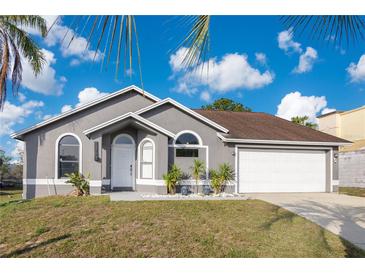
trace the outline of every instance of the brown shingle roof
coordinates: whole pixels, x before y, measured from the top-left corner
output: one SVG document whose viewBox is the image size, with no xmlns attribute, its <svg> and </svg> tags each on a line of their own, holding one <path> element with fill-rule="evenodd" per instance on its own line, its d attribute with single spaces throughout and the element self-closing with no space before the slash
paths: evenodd
<svg viewBox="0 0 365 274">
<path fill-rule="evenodd" d="M 304 126 L 298 125 L 286 120 L 269 114 L 257 112 L 242 112 L 220 111 L 205 110 L 197 109 L 195 111 L 230 130 L 228 134 L 223 136 L 228 138 L 243 139 L 273 140 L 319 142 L 337 142 L 344 143 L 349 141 L 321 132 Z"/>
</svg>

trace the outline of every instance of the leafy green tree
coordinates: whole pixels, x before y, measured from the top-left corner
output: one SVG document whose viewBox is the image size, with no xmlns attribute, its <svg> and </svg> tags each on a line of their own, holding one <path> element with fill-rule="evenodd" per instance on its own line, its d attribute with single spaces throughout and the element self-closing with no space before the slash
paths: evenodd
<svg viewBox="0 0 365 274">
<path fill-rule="evenodd" d="M 31 28 L 39 31 L 42 36 L 45 37 L 47 33 L 47 28 L 45 20 L 40 16 L 19 15 L 7 16 L 0 16 L 0 109 L 2 109 L 7 95 L 7 79 L 10 78 L 12 82 L 12 88 L 13 94 L 17 94 L 18 89 L 22 79 L 22 60 L 23 58 L 28 61 L 35 75 L 39 75 L 45 61 L 42 51 L 23 28 Z"/>
<path fill-rule="evenodd" d="M 10 165 L 11 157 L 7 156 L 3 150 L 0 150 L 0 181 L 4 178 L 6 178 L 9 174 L 10 169 Z"/>
<path fill-rule="evenodd" d="M 309 122 L 308 119 L 310 118 L 307 116 L 294 116 L 296 117 L 292 117 L 291 120 L 293 123 L 298 124 L 304 126 L 311 127 L 309 128 L 315 129 L 317 128 L 317 124 Z"/>
<path fill-rule="evenodd" d="M 225 111 L 244 112 L 249 112 L 253 111 L 249 108 L 240 103 L 227 98 L 221 98 L 216 100 L 211 104 L 209 104 L 202 106 L 202 109 L 207 110 L 216 110 Z"/>
</svg>

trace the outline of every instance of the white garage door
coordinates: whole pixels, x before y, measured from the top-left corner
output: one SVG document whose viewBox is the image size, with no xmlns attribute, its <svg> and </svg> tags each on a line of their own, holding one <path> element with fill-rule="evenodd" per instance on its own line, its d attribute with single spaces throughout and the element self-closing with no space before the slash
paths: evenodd
<svg viewBox="0 0 365 274">
<path fill-rule="evenodd" d="M 262 192 L 325 192 L 326 188 L 326 162 L 325 151 L 284 150 L 264 149 L 243 149 L 239 151 L 239 161 L 238 165 L 239 169 L 238 175 L 239 185 L 239 192 L 243 193 Z"/>
</svg>

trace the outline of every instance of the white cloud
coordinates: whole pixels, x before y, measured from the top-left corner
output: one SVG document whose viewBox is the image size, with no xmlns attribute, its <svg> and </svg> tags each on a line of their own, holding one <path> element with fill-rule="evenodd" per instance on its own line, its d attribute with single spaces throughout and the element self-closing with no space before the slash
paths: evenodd
<svg viewBox="0 0 365 274">
<path fill-rule="evenodd" d="M 300 92 L 296 91 L 287 94 L 283 97 L 280 103 L 277 107 L 277 111 L 276 115 L 282 118 L 289 120 L 293 117 L 298 116 L 308 116 L 310 122 L 316 122 L 316 117 L 319 112 L 327 106 L 326 96 L 316 97 L 318 96 L 302 96 Z"/>
<path fill-rule="evenodd" d="M 18 95 L 18 96 L 17 98 L 19 102 L 23 103 L 26 99 L 26 97 L 23 93 L 19 92 Z"/>
<path fill-rule="evenodd" d="M 93 87 L 88 87 L 79 92 L 78 96 L 79 102 L 76 106 L 80 106 L 98 98 L 102 97 L 108 94 L 100 91 Z"/>
<path fill-rule="evenodd" d="M 72 106 L 70 105 L 64 105 L 61 109 L 61 113 L 67 112 L 68 111 L 72 109 Z"/>
<path fill-rule="evenodd" d="M 23 69 L 22 80 L 21 84 L 25 87 L 35 92 L 40 93 L 46 95 L 61 95 L 63 90 L 64 85 L 67 79 L 63 76 L 59 77 L 56 76 L 56 70 L 52 67 L 56 62 L 56 58 L 54 57 L 54 53 L 45 49 L 42 49 L 46 62 L 43 67 L 42 71 L 39 75 L 35 76 L 31 67 L 29 63 L 23 58 Z"/>
<path fill-rule="evenodd" d="M 324 108 L 321 113 L 321 115 L 327 114 L 333 112 L 337 110 L 333 108 Z"/>
<path fill-rule="evenodd" d="M 316 50 L 312 47 L 307 47 L 304 53 L 300 43 L 293 41 L 293 32 L 291 27 L 291 29 L 280 32 L 277 39 L 279 48 L 283 50 L 288 54 L 292 53 L 296 53 L 300 54 L 299 61 L 298 65 L 294 68 L 292 72 L 299 74 L 311 71 L 313 67 L 314 63 L 318 58 L 318 54 Z"/>
<path fill-rule="evenodd" d="M 187 52 L 188 49 L 185 47 L 181 47 L 175 53 L 170 56 L 169 63 L 171 68 L 173 72 L 178 72 L 184 69 L 184 66 L 183 61 L 184 57 Z"/>
<path fill-rule="evenodd" d="M 209 92 L 207 91 L 203 91 L 200 95 L 200 99 L 205 102 L 210 102 L 211 100 L 211 96 Z"/>
<path fill-rule="evenodd" d="M 61 52 L 64 57 L 77 57 L 79 62 L 83 61 L 87 61 L 98 60 L 100 57 L 100 51 L 96 52 L 90 48 L 87 44 L 87 39 L 81 36 L 75 35 L 74 31 L 68 27 L 62 24 L 62 20 L 58 20 L 53 26 L 49 33 L 45 39 L 45 43 L 49 46 L 53 46 L 59 43 Z M 74 58 L 70 63 L 75 66 L 76 62 Z M 50 26 L 55 20 L 47 20 Z M 71 43 L 69 43 L 73 36 L 74 37 Z"/>
<path fill-rule="evenodd" d="M 78 95 L 78 102 L 75 107 L 78 107 L 89 102 L 104 96 L 108 94 L 109 93 L 102 92 L 97 89 L 93 87 L 89 87 L 80 91 Z M 73 106 L 69 104 L 65 104 L 67 105 L 63 105 L 61 109 L 61 113 L 63 113 L 72 109 L 73 109 Z M 45 120 L 52 118 L 58 115 L 59 114 L 45 114 L 42 119 Z"/>
<path fill-rule="evenodd" d="M 45 18 L 48 28 L 52 27 L 47 36 L 44 40 L 47 46 L 51 47 L 59 44 L 63 57 L 75 57 L 70 63 L 73 67 L 83 61 L 90 61 L 94 60 L 99 60 L 101 55 L 100 51 L 96 52 L 90 48 L 87 44 L 87 39 L 81 36 L 75 35 L 75 32 L 70 28 L 64 25 L 61 19 L 57 16 L 42 16 Z M 33 29 L 27 29 L 28 32 L 35 35 L 39 35 L 39 33 Z M 69 45 L 70 40 L 74 36 L 71 44 Z M 58 19 L 55 23 L 55 21 L 58 17 Z"/>
<path fill-rule="evenodd" d="M 365 80 L 365 54 L 363 54 L 360 58 L 357 64 L 353 63 L 353 62 L 348 66 L 346 70 L 350 77 L 350 81 L 353 82 L 360 82 Z"/>
<path fill-rule="evenodd" d="M 44 115 L 42 119 L 45 120 L 47 120 L 57 115 L 45 114 L 47 115 Z"/>
<path fill-rule="evenodd" d="M 299 74 L 311 71 L 313 67 L 314 62 L 316 61 L 318 57 L 318 53 L 317 52 L 314 48 L 310 47 L 307 47 L 305 52 L 301 54 L 299 58 L 299 62 L 298 66 L 294 68 L 293 72 Z"/>
<path fill-rule="evenodd" d="M 287 53 L 295 52 L 300 53 L 302 52 L 301 45 L 300 43 L 294 41 L 293 38 L 293 33 L 292 29 L 288 29 L 290 30 L 286 30 L 279 33 L 277 39 L 279 48 L 283 50 Z"/>
<path fill-rule="evenodd" d="M 0 136 L 7 135 L 13 132 L 13 127 L 14 125 L 23 123 L 26 118 L 33 113 L 34 110 L 40 107 L 44 106 L 44 102 L 32 100 L 27 102 L 20 105 L 16 105 L 12 104 L 7 101 L 5 102 L 3 111 L 0 114 Z"/>
<path fill-rule="evenodd" d="M 70 62 L 70 66 L 77 66 L 81 64 L 80 60 L 78 59 L 72 59 Z"/>
<path fill-rule="evenodd" d="M 23 141 L 19 141 L 17 140 L 15 144 L 14 148 L 10 153 L 11 157 L 15 158 L 16 160 L 12 162 L 14 163 L 18 163 L 19 161 L 19 159 L 20 155 L 24 152 L 24 143 Z"/>
<path fill-rule="evenodd" d="M 255 53 L 256 61 L 263 65 L 266 65 L 267 63 L 267 58 L 265 53 L 261 53 L 261 52 L 259 53 Z"/>
<path fill-rule="evenodd" d="M 179 49 L 176 54 L 173 54 L 170 58 L 170 65 L 175 77 L 176 75 L 178 76 L 177 81 L 176 91 L 188 94 L 193 94 L 197 92 L 198 87 L 204 86 L 209 88 L 211 92 L 218 92 L 223 93 L 238 89 L 257 89 L 270 84 L 274 78 L 274 73 L 268 70 L 261 72 L 249 64 L 247 55 L 235 53 L 224 55 L 222 59 L 213 58 L 197 66 L 197 69 L 185 71 L 181 65 L 182 52 L 187 49 Z"/>
</svg>

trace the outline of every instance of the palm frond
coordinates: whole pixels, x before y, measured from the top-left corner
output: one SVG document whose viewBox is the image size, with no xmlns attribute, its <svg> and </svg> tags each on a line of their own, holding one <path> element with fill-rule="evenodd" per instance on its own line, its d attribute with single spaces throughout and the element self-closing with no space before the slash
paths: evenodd
<svg viewBox="0 0 365 274">
<path fill-rule="evenodd" d="M 11 37 L 9 37 L 9 39 L 13 55 L 13 68 L 11 73 L 12 77 L 12 87 L 13 95 L 17 95 L 20 84 L 22 80 L 22 68 L 21 57 L 18 49 L 16 45 Z"/>
<path fill-rule="evenodd" d="M 85 18 L 81 18 L 79 23 L 76 23 L 76 17 L 69 26 L 74 32 L 69 41 L 69 46 L 73 41 L 75 37 L 82 34 L 87 28 L 89 30 L 87 36 L 86 35 L 87 42 L 85 50 L 90 47 L 95 51 L 94 56 L 95 61 L 98 54 L 101 54 L 101 70 L 107 70 L 113 54 L 115 54 L 115 78 L 118 78 L 121 62 L 123 62 L 124 69 L 124 74 L 127 74 L 127 69 L 131 72 L 134 62 L 134 49 L 136 49 L 138 68 L 141 84 L 143 87 L 142 75 L 141 56 L 141 52 L 139 43 L 135 17 L 131 15 L 113 16 L 89 16 Z M 77 30 L 81 27 L 81 31 Z M 124 58 L 122 56 L 124 51 Z"/>
<path fill-rule="evenodd" d="M 192 21 L 192 27 L 185 38 L 179 46 L 180 47 L 185 47 L 188 49 L 182 61 L 183 65 L 187 68 L 196 67 L 199 63 L 204 62 L 207 55 L 207 51 L 209 50 L 209 38 L 210 16 L 208 15 L 196 16 Z"/>
<path fill-rule="evenodd" d="M 300 36 L 306 34 L 312 39 L 329 42 L 332 41 L 334 45 L 341 46 L 345 43 L 348 47 L 352 43 L 356 43 L 359 39 L 364 39 L 365 21 L 363 16 L 345 15 L 327 15 L 325 16 L 282 16 L 281 20 L 285 27 L 291 30 Z"/>
<path fill-rule="evenodd" d="M 21 28 L 28 27 L 35 29 L 44 37 L 47 32 L 47 28 L 45 20 L 39 16 L 0 16 L 0 62 L 1 66 L 0 71 L 0 109 L 3 110 L 3 108 L 7 93 L 7 81 L 9 74 L 12 82 L 12 90 L 14 95 L 16 95 L 22 80 L 22 55 L 29 62 L 35 75 L 40 73 L 45 60 L 41 50 L 37 45 L 30 37 L 28 33 Z"/>
<path fill-rule="evenodd" d="M 43 37 L 45 37 L 47 33 L 47 25 L 45 20 L 43 17 L 35 15 L 12 15 L 8 16 L 4 15 L 6 16 L 0 16 L 0 21 L 10 23 L 17 26 L 22 27 L 29 27 L 34 29 L 39 32 L 42 36 Z"/>
<path fill-rule="evenodd" d="M 23 30 L 19 28 L 13 24 L 5 21 L 2 25 L 6 30 L 9 35 L 13 39 L 16 46 L 21 52 L 24 56 L 29 62 L 35 75 L 38 75 L 41 71 L 45 61 L 42 51 L 29 35 Z"/>
</svg>

